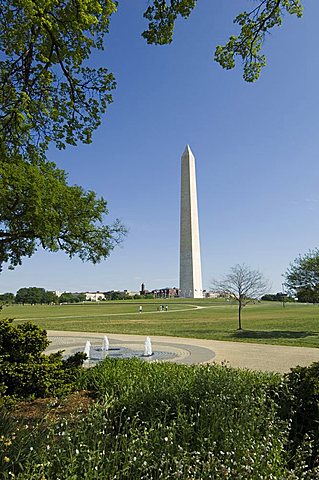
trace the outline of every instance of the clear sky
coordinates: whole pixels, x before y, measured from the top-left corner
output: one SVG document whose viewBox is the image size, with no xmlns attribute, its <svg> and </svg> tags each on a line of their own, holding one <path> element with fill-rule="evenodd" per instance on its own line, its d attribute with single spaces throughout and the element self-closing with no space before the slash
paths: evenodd
<svg viewBox="0 0 319 480">
<path fill-rule="evenodd" d="M 299 254 L 319 246 L 319 194 L 318 187 L 319 159 L 319 61 L 317 35 L 319 12 L 319 0 L 305 0 L 304 18 L 300 20 L 287 16 L 284 25 L 267 38 L 265 49 L 268 64 L 255 84 L 244 83 L 240 67 L 232 71 L 223 71 L 213 60 L 215 45 L 224 43 L 236 29 L 232 22 L 235 15 L 247 7 L 246 1 L 230 0 L 200 1 L 189 20 L 178 20 L 173 43 L 169 46 L 148 46 L 140 35 L 146 25 L 142 15 L 147 6 L 146 0 L 121 0 L 118 11 L 111 20 L 110 34 L 106 37 L 105 51 L 94 56 L 94 62 L 107 67 L 115 74 L 118 85 L 113 102 L 90 146 L 69 147 L 65 152 L 50 149 L 50 159 L 69 172 L 69 182 L 95 191 L 108 200 L 111 221 L 119 216 L 130 230 L 122 246 L 116 249 L 107 260 L 96 266 L 75 259 L 69 260 L 65 254 L 46 253 L 41 250 L 13 271 L 4 270 L 0 277 L 0 292 L 14 291 L 25 286 L 37 286 L 52 290 L 85 291 L 120 289 L 139 290 L 142 281 L 148 289 L 178 285 L 179 253 L 179 221 L 180 157 L 188 142 L 196 158 L 197 180 L 203 278 L 203 287 L 208 289 L 213 278 L 218 279 L 237 263 L 245 263 L 262 271 L 271 283 L 273 292 L 281 290 L 282 276 L 289 264 Z"/>
</svg>

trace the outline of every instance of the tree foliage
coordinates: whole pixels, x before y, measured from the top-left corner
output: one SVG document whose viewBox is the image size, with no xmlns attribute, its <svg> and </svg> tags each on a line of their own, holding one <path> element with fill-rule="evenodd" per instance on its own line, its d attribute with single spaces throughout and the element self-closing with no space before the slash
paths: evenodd
<svg viewBox="0 0 319 480">
<path fill-rule="evenodd" d="M 0 294 L 0 304 L 7 304 L 14 303 L 15 297 L 14 293 L 10 292 L 4 292 L 6 293 Z"/>
<path fill-rule="evenodd" d="M 318 466 L 319 456 L 319 431 L 318 427 L 319 421 L 319 362 L 316 362 L 306 367 L 299 366 L 292 368 L 290 372 L 284 375 L 282 386 L 278 396 L 280 409 L 279 414 L 282 418 L 290 423 L 289 440 L 289 454 L 290 462 L 293 463 L 293 459 L 298 460 L 298 455 L 303 446 L 303 461 L 307 469 L 311 469 Z"/>
<path fill-rule="evenodd" d="M 197 0 L 170 0 L 168 4 L 166 0 L 154 0 L 148 7 L 143 16 L 149 21 L 148 29 L 141 35 L 146 39 L 148 44 L 156 44 L 161 45 L 171 43 L 173 39 L 173 35 L 176 19 L 180 16 L 185 19 L 189 17 L 192 11 L 196 7 Z"/>
<path fill-rule="evenodd" d="M 289 267 L 285 275 L 285 283 L 288 289 L 295 293 L 299 301 L 317 303 L 319 300 L 319 249 L 311 250 L 304 255 L 299 255 Z"/>
<path fill-rule="evenodd" d="M 132 298 L 125 292 L 110 291 L 105 293 L 105 299 L 108 300 L 124 300 Z"/>
<path fill-rule="evenodd" d="M 248 82 L 253 82 L 259 78 L 261 70 L 266 64 L 266 56 L 260 52 L 266 36 L 275 27 L 281 26 L 285 13 L 301 17 L 303 12 L 302 0 L 255 0 L 256 7 L 251 10 L 242 12 L 235 17 L 234 22 L 241 29 L 237 35 L 231 35 L 226 44 L 217 46 L 215 52 L 215 59 L 224 69 L 231 69 L 235 67 L 236 57 L 242 61 L 244 79 Z M 166 44 L 172 41 L 175 22 L 178 17 L 188 18 L 196 4 L 196 0 L 154 0 L 147 9 L 144 15 L 149 22 L 148 29 L 143 32 L 143 36 L 150 44 Z"/>
<path fill-rule="evenodd" d="M 82 302 L 86 300 L 86 298 L 85 294 L 81 293 L 75 293 L 65 292 L 60 295 L 59 300 L 58 298 L 59 303 L 78 303 Z"/>
<path fill-rule="evenodd" d="M 257 270 L 253 270 L 248 266 L 244 264 L 240 265 L 238 264 L 230 269 L 230 273 L 224 276 L 222 280 L 215 282 L 214 287 L 222 293 L 235 300 L 238 304 L 238 329 L 242 330 L 241 313 L 242 308 L 252 301 L 261 297 L 267 291 L 268 283 L 261 272 Z"/>
<path fill-rule="evenodd" d="M 13 267 L 20 264 L 24 256 L 31 256 L 39 245 L 50 251 L 64 250 L 69 256 L 79 255 L 81 259 L 96 262 L 107 256 L 126 230 L 118 223 L 112 226 L 105 226 L 103 217 L 107 212 L 105 201 L 80 188 L 67 185 L 65 174 L 53 164 L 47 164 L 46 152 L 51 143 L 59 149 L 82 142 L 91 143 L 93 131 L 100 125 L 102 116 L 111 102 L 115 81 L 114 76 L 105 67 L 93 68 L 88 62 L 93 50 L 103 50 L 104 37 L 108 33 L 110 17 L 116 10 L 117 0 L 65 0 L 61 2 L 50 0 L 0 0 L 0 211 L 0 265 L 7 262 Z M 234 21 L 240 28 L 240 34 L 231 36 L 226 45 L 217 47 L 215 58 L 224 69 L 234 68 L 236 56 L 242 58 L 245 81 L 256 81 L 265 62 L 261 47 L 267 33 L 281 24 L 284 13 L 302 16 L 302 0 L 256 0 L 256 8 L 249 12 L 241 12 Z M 175 23 L 178 17 L 188 18 L 196 5 L 197 0 L 152 0 L 145 11 L 148 27 L 142 34 L 148 43 L 163 44 L 171 42 Z"/>
<path fill-rule="evenodd" d="M 23 257 L 32 255 L 39 245 L 50 251 L 64 250 L 70 257 L 77 255 L 82 259 L 95 263 L 108 256 L 125 232 L 124 228 L 117 220 L 111 227 L 104 224 L 107 211 L 105 199 L 97 197 L 94 192 L 87 192 L 80 187 L 68 185 L 65 172 L 56 168 L 55 164 L 47 162 L 46 152 L 51 142 L 61 149 L 68 144 L 75 145 L 79 142 L 90 143 L 93 132 L 101 122 L 101 117 L 112 100 L 111 92 L 115 87 L 114 76 L 104 68 L 91 68 L 86 63 L 93 49 L 103 49 L 103 39 L 108 30 L 109 18 L 116 9 L 116 2 L 110 1 L 86 0 L 57 2 L 50 0 L 37 1 L 33 0 L 0 0 L 0 241 L 0 266 L 7 262 L 11 268 L 21 264 Z"/>
<path fill-rule="evenodd" d="M 20 288 L 17 292 L 15 299 L 15 303 L 30 304 L 49 304 L 58 302 L 58 298 L 54 292 L 47 291 L 43 288 L 35 287 L 23 287 L 25 288 Z"/>
<path fill-rule="evenodd" d="M 43 163 L 39 166 L 27 163 L 21 160 L 13 163 L 0 163 L 0 266 L 5 262 L 10 262 L 11 267 L 21 264 L 23 256 L 30 257 L 39 246 L 53 252 L 61 249 L 71 257 L 77 254 L 82 260 L 88 260 L 95 263 L 108 256 L 114 247 L 121 239 L 126 229 L 117 220 L 112 226 L 103 225 L 104 216 L 108 213 L 105 200 L 101 198 L 97 198 L 95 193 L 91 191 L 86 192 L 80 186 L 68 186 L 65 172 L 56 168 L 53 163 Z"/>
<path fill-rule="evenodd" d="M 288 302 L 294 302 L 294 298 L 293 298 L 285 293 L 281 292 L 279 292 L 275 294 L 266 294 L 261 297 L 261 300 L 266 301 Z"/>
<path fill-rule="evenodd" d="M 60 148 L 64 148 L 66 144 L 75 145 L 78 141 L 90 143 L 92 132 L 100 123 L 100 116 L 112 100 L 110 92 L 115 86 L 113 75 L 104 68 L 90 68 L 85 63 L 93 49 L 103 49 L 103 37 L 108 32 L 109 18 L 116 9 L 116 4 L 111 0 L 87 0 L 58 2 L 51 0 L 0 0 L 0 48 L 1 52 L 0 71 L 0 138 L 5 151 L 1 153 L 9 157 L 22 152 L 25 159 L 33 160 L 35 154 L 44 153 L 52 140 Z"/>
</svg>

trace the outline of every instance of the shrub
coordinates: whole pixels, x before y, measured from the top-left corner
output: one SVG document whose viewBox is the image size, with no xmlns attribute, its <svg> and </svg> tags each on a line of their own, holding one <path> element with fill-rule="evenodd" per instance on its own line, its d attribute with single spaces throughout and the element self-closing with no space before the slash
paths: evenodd
<svg viewBox="0 0 319 480">
<path fill-rule="evenodd" d="M 307 446 L 308 451 L 307 464 L 312 468 L 315 464 L 319 463 L 319 362 L 316 362 L 307 367 L 297 367 L 292 369 L 290 373 L 285 374 L 281 392 L 279 396 L 280 400 L 280 414 L 283 419 L 289 419 L 291 425 L 289 439 L 289 449 L 293 455 L 302 448 Z"/>
<path fill-rule="evenodd" d="M 49 355 L 43 353 L 49 344 L 46 331 L 30 322 L 18 325 L 13 324 L 12 319 L 0 319 L 0 395 L 13 396 L 20 398 L 33 398 L 49 396 L 61 396 L 75 388 L 74 383 L 84 359 L 85 355 L 81 353 L 76 354 L 65 361 L 62 356 L 62 351 Z"/>
<path fill-rule="evenodd" d="M 34 324 L 28 322 L 18 325 L 14 325 L 12 319 L 0 319 L 0 359 L 5 360 L 11 363 L 16 362 L 20 363 L 21 362 L 27 363 L 42 354 L 49 344 L 46 331 Z"/>
</svg>

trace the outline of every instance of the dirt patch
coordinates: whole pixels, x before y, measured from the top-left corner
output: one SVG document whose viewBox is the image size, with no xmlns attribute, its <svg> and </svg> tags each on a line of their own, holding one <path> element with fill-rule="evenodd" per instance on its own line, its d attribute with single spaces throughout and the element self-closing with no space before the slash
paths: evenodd
<svg viewBox="0 0 319 480">
<path fill-rule="evenodd" d="M 94 392 L 88 391 L 78 391 L 73 393 L 63 400 L 54 398 L 37 399 L 33 401 L 21 401 L 16 404 L 10 413 L 13 418 L 30 422 L 37 422 L 45 419 L 49 421 L 54 421 L 60 418 L 72 418 L 73 420 L 84 415 L 95 401 L 95 396 Z"/>
</svg>

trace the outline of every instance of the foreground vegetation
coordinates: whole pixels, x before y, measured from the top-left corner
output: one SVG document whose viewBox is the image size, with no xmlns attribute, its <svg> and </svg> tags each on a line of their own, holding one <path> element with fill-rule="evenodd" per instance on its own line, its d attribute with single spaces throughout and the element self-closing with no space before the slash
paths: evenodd
<svg viewBox="0 0 319 480">
<path fill-rule="evenodd" d="M 3 479 L 35 480 L 122 479 L 199 479 L 285 479 L 293 480 L 318 478 L 316 441 L 313 415 L 307 432 L 302 431 L 294 413 L 296 404 L 292 405 L 291 378 L 283 379 L 278 375 L 262 374 L 216 366 L 188 366 L 143 362 L 139 360 L 116 360 L 108 359 L 98 366 L 82 372 L 76 386 L 95 392 L 95 401 L 86 412 L 75 409 L 66 416 L 52 416 L 52 410 L 58 411 L 63 404 L 54 399 L 47 407 L 47 414 L 29 419 L 17 415 L 14 411 L 2 411 L 0 418 L 1 438 L 0 467 Z M 300 384 L 300 371 L 294 381 L 294 387 Z M 308 412 L 314 397 L 308 396 Z"/>
<path fill-rule="evenodd" d="M 65 360 L 60 353 L 44 356 L 43 351 L 47 345 L 46 332 L 30 322 L 16 324 L 4 319 L 0 321 L 0 464 L 1 479 L 38 480 L 121 479 L 126 480 L 189 479 L 265 479 L 312 480 L 319 477 L 318 425 L 319 417 L 319 362 L 309 367 L 297 368 L 285 375 L 258 373 L 215 365 L 205 366 L 191 366 L 152 362 L 144 362 L 140 359 L 122 360 L 108 358 L 95 367 L 88 369 L 79 368 L 85 355 L 76 354 Z"/>
<path fill-rule="evenodd" d="M 91 303 L 72 305 L 13 305 L 3 308 L 3 316 L 15 318 L 18 323 L 28 320 L 34 321 L 40 326 L 48 330 L 59 330 L 151 335 L 162 335 L 248 342 L 298 346 L 319 347 L 319 306 L 310 304 L 299 304 L 287 303 L 284 309 L 280 302 L 263 302 L 246 306 L 242 313 L 243 332 L 237 332 L 237 305 L 221 300 L 155 300 L 151 301 L 136 301 Z M 157 312 L 159 304 L 168 304 L 168 312 Z M 139 314 L 139 305 L 143 305 L 143 312 Z"/>
</svg>

